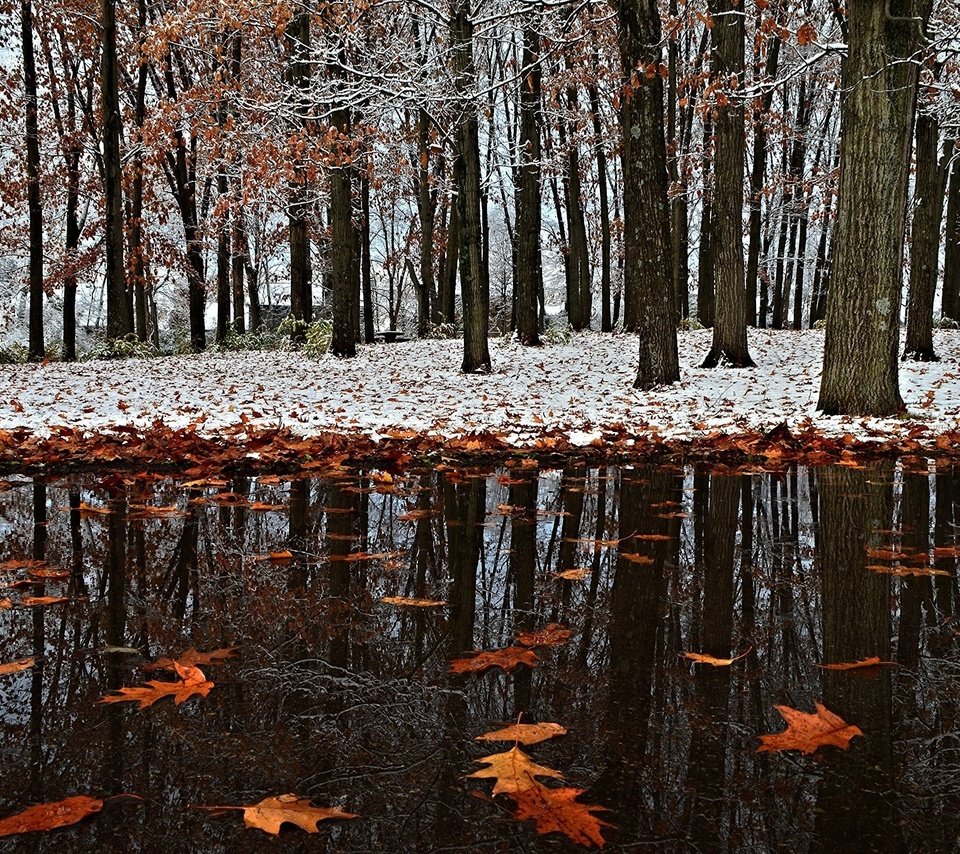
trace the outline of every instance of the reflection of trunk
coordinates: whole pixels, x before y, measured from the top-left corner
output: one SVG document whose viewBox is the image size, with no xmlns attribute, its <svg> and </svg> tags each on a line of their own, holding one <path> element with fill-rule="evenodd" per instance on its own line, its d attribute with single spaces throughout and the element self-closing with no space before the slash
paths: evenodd
<svg viewBox="0 0 960 854">
<path fill-rule="evenodd" d="M 929 599 L 931 592 L 931 578 L 908 576 L 900 581 L 900 601 L 897 650 L 897 662 L 906 667 L 915 669 L 920 661 L 923 601 Z M 927 473 L 904 472 L 901 503 L 902 551 L 910 556 L 929 553 L 929 513 L 930 493 Z"/>
<path fill-rule="evenodd" d="M 31 761 L 30 782 L 29 786 L 31 798 L 38 801 L 43 800 L 43 687 L 46 638 L 45 633 L 44 608 L 32 607 L 32 652 L 36 662 L 31 671 L 29 740 Z M 45 483 L 36 480 L 33 485 L 33 528 L 32 559 L 41 561 L 45 559 L 47 536 L 47 492 Z M 43 595 L 43 582 L 36 586 L 33 595 Z"/>
<path fill-rule="evenodd" d="M 350 632 L 351 610 L 350 601 L 352 564 L 346 560 L 356 539 L 356 527 L 357 493 L 349 492 L 340 485 L 331 486 L 328 502 L 327 529 L 327 548 L 329 563 L 329 593 L 332 599 L 329 612 L 329 623 L 327 630 L 330 636 L 329 660 L 334 667 L 347 668 L 350 662 Z M 305 507 L 303 508 L 304 521 L 302 526 L 305 533 Z"/>
<path fill-rule="evenodd" d="M 563 512 L 560 544 L 558 550 L 557 572 L 575 568 L 575 561 L 578 551 L 578 541 L 584 505 L 585 470 L 579 467 L 568 467 L 563 470 L 562 489 Z M 568 605 L 574 584 L 564 581 L 562 587 L 561 601 L 555 604 L 550 616 L 551 622 L 560 618 L 559 605 Z"/>
<path fill-rule="evenodd" d="M 880 545 L 876 531 L 889 528 L 892 508 L 891 481 L 880 482 L 876 472 L 836 467 L 824 469 L 819 477 L 823 630 L 823 659 L 827 663 L 854 661 L 871 656 L 890 659 L 890 576 L 865 570 L 867 547 Z M 878 668 L 878 672 L 854 679 L 847 673 L 826 670 L 823 674 L 823 704 L 866 734 L 853 740 L 847 752 L 823 751 L 823 778 L 818 791 L 816 817 L 819 849 L 835 851 L 901 851 L 903 847 L 892 803 L 883 795 L 893 789 L 891 668 Z"/>
<path fill-rule="evenodd" d="M 188 515 L 184 523 L 163 587 L 163 599 L 172 600 L 174 613 L 178 621 L 183 619 L 190 594 L 190 583 L 191 573 L 196 571 L 198 558 L 199 523 L 197 505 L 188 503 Z M 195 489 L 190 492 L 190 499 L 199 498 L 201 490 Z M 199 609 L 200 603 L 195 601 L 192 604 L 195 609 Z"/>
<path fill-rule="evenodd" d="M 591 797 L 614 810 L 626 840 L 653 822 L 654 816 L 644 816 L 645 795 L 652 771 L 647 751 L 655 669 L 663 665 L 657 659 L 658 638 L 661 634 L 666 594 L 667 564 L 676 553 L 680 530 L 679 520 L 647 517 L 649 506 L 681 498 L 682 481 L 669 471 L 658 469 L 627 471 L 622 483 L 620 505 L 620 545 L 614 580 L 610 593 L 609 664 L 609 692 L 604 718 L 607 757 L 604 771 L 590 793 Z M 651 560 L 650 565 L 642 565 L 623 559 L 623 554 L 638 554 Z M 638 539 L 637 533 L 653 533 L 669 536 L 663 541 Z"/>
<path fill-rule="evenodd" d="M 447 522 L 448 550 L 448 568 L 451 586 L 450 597 L 450 654 L 455 655 L 474 648 L 473 634 L 475 621 L 477 569 L 481 554 L 483 529 L 481 525 L 485 516 L 486 494 L 486 480 L 482 477 L 476 477 L 461 486 L 444 480 L 444 514 Z"/>
<path fill-rule="evenodd" d="M 522 482 L 510 485 L 508 502 L 512 508 L 510 542 L 509 571 L 514 587 L 515 629 L 520 630 L 532 630 L 535 626 L 534 600 L 535 573 L 537 561 L 537 515 L 538 479 L 536 474 L 522 476 Z M 515 704 L 512 719 L 528 712 L 531 704 L 532 670 L 521 666 L 514 675 Z"/>
<path fill-rule="evenodd" d="M 727 707 L 730 688 L 730 668 L 698 667 L 696 674 L 697 700 L 690 752 L 690 777 L 688 785 L 694 793 L 691 811 L 690 838 L 701 851 L 715 849 L 720 838 L 725 810 L 724 794 L 727 789 L 725 769 Z M 731 655 L 734 597 L 734 555 L 740 497 L 740 482 L 736 476 L 715 476 L 710 477 L 709 502 L 703 571 L 703 589 L 701 651 L 725 659 Z"/>
</svg>

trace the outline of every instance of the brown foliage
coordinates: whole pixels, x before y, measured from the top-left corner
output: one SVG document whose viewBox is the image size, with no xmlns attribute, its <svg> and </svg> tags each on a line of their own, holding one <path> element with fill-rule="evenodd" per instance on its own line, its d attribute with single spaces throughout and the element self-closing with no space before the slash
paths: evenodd
<svg viewBox="0 0 960 854">
<path fill-rule="evenodd" d="M 538 659 L 531 649 L 518 646 L 512 646 L 502 649 L 477 651 L 470 653 L 466 657 L 453 660 L 450 664 L 450 672 L 459 674 L 474 672 L 478 673 L 493 667 L 500 667 L 509 673 L 521 664 L 533 667 L 537 666 Z"/>
<path fill-rule="evenodd" d="M 56 802 L 38 804 L 0 820 L 0 837 L 29 832 L 49 830 L 74 824 L 102 809 L 104 801 L 79 794 Z"/>
</svg>

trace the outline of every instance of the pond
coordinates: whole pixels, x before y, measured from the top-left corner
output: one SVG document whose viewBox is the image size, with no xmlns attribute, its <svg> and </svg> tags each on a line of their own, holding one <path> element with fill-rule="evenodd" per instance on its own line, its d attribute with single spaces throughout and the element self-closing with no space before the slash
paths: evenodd
<svg viewBox="0 0 960 854">
<path fill-rule="evenodd" d="M 0 663 L 32 658 L 32 667 L 0 677 L 0 816 L 77 794 L 105 799 L 103 811 L 70 828 L 0 839 L 0 851 L 564 851 L 601 834 L 609 850 L 955 851 L 960 831 L 960 628 L 957 581 L 959 473 L 922 458 L 896 462 L 776 471 L 664 467 L 462 469 L 449 465 L 398 472 L 322 467 L 306 476 L 210 479 L 127 473 L 44 480 L 10 477 L 0 493 Z M 519 821 L 510 795 L 496 795 L 478 760 L 514 747 L 475 737 L 515 722 L 560 724 L 567 735 L 519 748 L 546 771 L 538 786 L 574 788 L 584 826 L 549 820 Z M 862 732 L 844 748 L 758 753 L 759 736 L 787 728 L 775 705 L 813 712 L 817 702 Z M 244 825 L 244 813 L 196 807 L 251 804 L 288 792 L 359 816 L 320 824 L 317 836 L 287 823 L 278 838 Z M 176 673 L 148 667 L 165 656 L 202 670 L 208 694 L 148 705 L 97 702 L 123 688 L 178 679 Z M 511 671 L 450 672 L 466 651 L 510 649 Z M 841 671 L 820 666 L 874 658 L 885 664 Z M 736 660 L 724 667 L 691 661 L 685 652 Z M 437 600 L 420 606 L 382 601 L 391 597 Z M 528 637 L 554 623 L 553 637 Z M 40 596 L 67 600 L 30 605 Z"/>
</svg>

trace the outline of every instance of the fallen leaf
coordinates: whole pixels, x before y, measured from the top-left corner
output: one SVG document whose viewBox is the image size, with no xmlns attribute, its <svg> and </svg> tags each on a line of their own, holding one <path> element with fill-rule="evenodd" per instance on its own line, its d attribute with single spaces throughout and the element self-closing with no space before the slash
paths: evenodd
<svg viewBox="0 0 960 854">
<path fill-rule="evenodd" d="M 335 559 L 350 562 L 381 560 L 391 560 L 405 555 L 407 551 L 391 551 L 387 552 L 374 553 L 362 552 L 355 552 L 347 555 L 339 556 L 330 555 L 331 560 Z"/>
<path fill-rule="evenodd" d="M 100 515 L 111 515 L 114 511 L 111 509 L 106 507 L 90 504 L 86 502 L 80 502 L 78 509 L 81 516 Z M 63 510 L 68 511 L 72 510 L 74 508 L 68 507 L 63 508 Z"/>
<path fill-rule="evenodd" d="M 555 574 L 555 578 L 572 581 L 579 581 L 584 580 L 592 574 L 592 570 L 588 568 L 571 568 Z"/>
<path fill-rule="evenodd" d="M 391 597 L 382 597 L 381 601 L 385 603 L 402 607 L 436 608 L 446 606 L 448 602 L 441 600 L 435 600 L 427 598 L 418 598 L 397 596 Z"/>
<path fill-rule="evenodd" d="M 267 512 L 282 511 L 287 508 L 283 505 L 272 504 L 256 501 L 249 505 L 248 510 L 258 512 Z"/>
<path fill-rule="evenodd" d="M 142 668 L 147 671 L 158 670 L 175 670 L 176 665 L 187 667 L 203 665 L 218 665 L 223 663 L 234 656 L 237 647 L 217 649 L 209 652 L 199 652 L 195 648 L 191 648 L 176 658 L 162 657 Z"/>
<path fill-rule="evenodd" d="M 38 804 L 0 820 L 0 837 L 29 832 L 49 830 L 74 824 L 102 809 L 104 801 L 82 795 L 77 795 L 55 802 Z"/>
<path fill-rule="evenodd" d="M 483 757 L 475 761 L 487 766 L 468 775 L 471 779 L 492 779 L 496 781 L 493 790 L 493 795 L 502 794 L 511 795 L 540 784 L 536 781 L 535 777 L 544 777 L 563 779 L 563 775 L 559 771 L 536 764 L 528 754 L 515 747 L 508 751 Z"/>
<path fill-rule="evenodd" d="M 144 686 L 130 687 L 123 687 L 97 701 L 101 704 L 107 704 L 125 702 L 138 702 L 140 710 L 146 708 L 158 700 L 168 696 L 173 697 L 176 705 L 180 705 L 192 696 L 206 696 L 215 684 L 207 680 L 202 670 L 195 666 L 184 666 L 174 663 L 174 668 L 180 679 L 172 682 L 153 680 L 146 682 Z"/>
<path fill-rule="evenodd" d="M 557 623 L 551 623 L 538 631 L 517 632 L 516 639 L 519 644 L 528 647 L 547 647 L 564 645 L 572 635 L 572 631 L 564 625 Z"/>
<path fill-rule="evenodd" d="M 524 647 L 512 646 L 503 649 L 495 650 L 484 650 L 471 653 L 466 657 L 453 660 L 450 664 L 450 672 L 457 673 L 481 672 L 492 667 L 500 667 L 509 673 L 520 664 L 536 667 L 538 659 L 533 651 Z"/>
<path fill-rule="evenodd" d="M 951 576 L 950 572 L 946 570 L 927 567 L 894 566 L 876 565 L 868 565 L 865 567 L 868 571 L 895 576 L 919 576 L 923 577 L 936 576 Z"/>
<path fill-rule="evenodd" d="M 538 834 L 561 833 L 578 845 L 602 847 L 606 844 L 601 832 L 603 827 L 614 826 L 595 816 L 594 812 L 607 811 L 607 807 L 579 802 L 577 798 L 584 793 L 584 789 L 566 787 L 552 788 L 542 785 L 538 785 L 510 794 L 515 806 L 513 817 L 520 821 L 533 820 Z"/>
<path fill-rule="evenodd" d="M 863 736 L 862 732 L 857 726 L 848 724 L 836 714 L 828 710 L 821 703 L 815 702 L 816 712 L 812 714 L 803 712 L 783 705 L 774 706 L 787 723 L 787 729 L 780 733 L 759 736 L 761 743 L 756 752 L 773 752 L 787 750 L 798 750 L 805 754 L 811 754 L 823 746 L 835 746 L 845 750 L 849 748 L 849 742 L 855 736 Z"/>
<path fill-rule="evenodd" d="M 640 565 L 650 565 L 655 562 L 653 557 L 637 553 L 620 552 L 619 557 L 628 562 Z"/>
<path fill-rule="evenodd" d="M 61 604 L 69 601 L 69 597 L 47 596 L 26 596 L 21 599 L 19 604 L 23 606 L 34 607 Z"/>
<path fill-rule="evenodd" d="M 12 608 L 12 601 L 8 598 L 0 598 L 0 611 L 5 610 Z"/>
<path fill-rule="evenodd" d="M 824 670 L 843 671 L 870 668 L 881 666 L 898 666 L 896 662 L 883 660 L 878 657 L 871 657 L 853 662 L 846 662 L 827 664 L 817 664 L 816 666 Z"/>
<path fill-rule="evenodd" d="M 49 580 L 62 580 L 70 577 L 70 571 L 56 568 L 45 567 L 32 568 L 27 570 L 29 575 L 34 578 Z"/>
<path fill-rule="evenodd" d="M 747 650 L 733 658 L 719 658 L 708 654 L 688 652 L 681 653 L 682 657 L 686 658 L 697 663 L 708 664 L 717 667 L 730 666 L 735 662 L 744 658 L 753 650 L 750 646 Z"/>
<path fill-rule="evenodd" d="M 548 722 L 532 724 L 516 723 L 506 727 L 477 736 L 474 740 L 513 742 L 526 745 L 534 744 L 567 734 L 568 730 L 560 724 Z"/>
<path fill-rule="evenodd" d="M 10 559 L 0 563 L 0 572 L 11 571 L 35 568 L 46 566 L 46 561 L 39 559 L 22 558 L 20 559 Z"/>
<path fill-rule="evenodd" d="M 33 667 L 35 660 L 32 656 L 0 665 L 0 676 L 8 675 L 24 671 Z"/>
<path fill-rule="evenodd" d="M 278 836 L 283 823 L 290 823 L 300 827 L 308 833 L 319 833 L 318 822 L 325 820 L 353 819 L 358 816 L 343 811 L 338 808 L 315 807 L 311 805 L 311 798 L 307 797 L 301 798 L 294 794 L 285 794 L 266 798 L 256 804 L 244 807 L 244 822 L 246 826 L 260 829 Z"/>
</svg>

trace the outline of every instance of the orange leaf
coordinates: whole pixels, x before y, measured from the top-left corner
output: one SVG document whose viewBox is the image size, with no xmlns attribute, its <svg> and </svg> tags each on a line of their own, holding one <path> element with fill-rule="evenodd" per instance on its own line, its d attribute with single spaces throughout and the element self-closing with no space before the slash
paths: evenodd
<svg viewBox="0 0 960 854">
<path fill-rule="evenodd" d="M 809 22 L 805 22 L 797 31 L 797 41 L 800 46 L 804 46 L 813 42 L 816 38 L 817 34 L 815 29 Z"/>
<path fill-rule="evenodd" d="M 46 566 L 46 560 L 22 558 L 20 559 L 10 559 L 0 563 L 0 572 L 9 571 L 14 571 L 20 569 L 28 569 Z"/>
<path fill-rule="evenodd" d="M 556 573 L 555 577 L 559 579 L 574 581 L 584 580 L 592 574 L 592 570 L 588 568 L 572 568 Z"/>
<path fill-rule="evenodd" d="M 619 557 L 628 562 L 640 565 L 650 565 L 655 562 L 653 557 L 637 553 L 620 552 Z"/>
<path fill-rule="evenodd" d="M 550 647 L 564 645 L 572 635 L 570 628 L 558 623 L 551 623 L 538 631 L 519 632 L 516 636 L 517 642 L 523 646 L 530 647 Z"/>
<path fill-rule="evenodd" d="M 538 659 L 532 650 L 523 647 L 513 646 L 502 649 L 477 651 L 470 654 L 466 657 L 454 660 L 450 664 L 450 672 L 457 673 L 481 672 L 492 667 L 500 667 L 509 673 L 521 664 L 536 668 Z"/>
<path fill-rule="evenodd" d="M 736 657 L 730 658 L 718 658 L 708 654 L 688 652 L 681 653 L 682 657 L 686 658 L 697 663 L 708 664 L 716 667 L 729 666 L 733 663 L 746 657 L 752 650 L 751 646 L 745 651 Z"/>
<path fill-rule="evenodd" d="M 184 666 L 174 663 L 174 668 L 180 679 L 172 682 L 165 682 L 150 680 L 144 686 L 119 688 L 114 694 L 103 697 L 97 703 L 106 704 L 125 702 L 139 702 L 140 710 L 150 706 L 158 700 L 168 696 L 173 697 L 176 705 L 180 705 L 192 696 L 207 696 L 215 683 L 206 680 L 204 673 L 196 666 Z"/>
<path fill-rule="evenodd" d="M 34 665 L 35 659 L 31 657 L 28 657 L 0 665 L 0 676 L 3 676 L 21 672 L 30 668 Z"/>
<path fill-rule="evenodd" d="M 38 568 L 28 569 L 28 573 L 31 577 L 50 580 L 62 580 L 70 577 L 70 571 L 66 570 L 49 567 L 40 567 Z"/>
<path fill-rule="evenodd" d="M 12 601 L 8 598 L 0 598 L 0 611 L 5 610 L 12 608 Z"/>
<path fill-rule="evenodd" d="M 70 601 L 68 597 L 46 596 L 26 596 L 21 599 L 19 604 L 24 606 L 33 607 L 60 604 Z"/>
<path fill-rule="evenodd" d="M 417 598 L 397 596 L 395 597 L 382 597 L 381 601 L 385 603 L 403 607 L 437 608 L 447 605 L 447 602 L 442 600 L 436 600 L 425 598 Z"/>
<path fill-rule="evenodd" d="M 338 808 L 315 807 L 311 805 L 311 798 L 307 797 L 301 798 L 294 794 L 285 794 L 266 798 L 256 804 L 244 807 L 244 822 L 246 826 L 261 829 L 270 834 L 279 835 L 282 823 L 290 823 L 300 827 L 308 833 L 319 833 L 318 822 L 325 820 L 352 819 L 358 816 L 343 811 Z"/>
<path fill-rule="evenodd" d="M 543 722 L 542 723 L 530 724 L 518 723 L 493 731 L 475 737 L 475 740 L 513 742 L 526 745 L 534 744 L 567 734 L 568 730 L 557 723 Z"/>
<path fill-rule="evenodd" d="M 177 665 L 187 668 L 202 665 L 217 665 L 222 664 L 227 660 L 234 657 L 237 647 L 228 647 L 206 652 L 199 652 L 195 648 L 191 648 L 176 658 L 161 657 L 152 663 L 145 665 L 143 669 L 147 671 L 158 670 L 175 670 Z"/>
<path fill-rule="evenodd" d="M 581 803 L 576 799 L 586 791 L 578 788 L 550 788 L 540 785 L 510 794 L 515 804 L 514 818 L 520 821 L 533 820 L 538 834 L 561 833 L 578 845 L 602 847 L 606 844 L 601 834 L 602 828 L 613 826 L 592 814 L 608 809 L 598 805 Z"/>
<path fill-rule="evenodd" d="M 38 804 L 4 819 L 0 819 L 0 837 L 35 831 L 44 831 L 77 823 L 88 816 L 101 810 L 104 801 L 82 795 L 78 795 L 55 802 Z"/>
<path fill-rule="evenodd" d="M 935 576 L 949 576 L 952 574 L 946 570 L 927 567 L 892 566 L 878 565 L 868 565 L 865 567 L 868 571 L 895 576 L 920 576 L 924 577 Z"/>
<path fill-rule="evenodd" d="M 871 657 L 853 662 L 846 662 L 827 664 L 818 664 L 817 667 L 827 670 L 842 671 L 870 668 L 881 666 L 898 666 L 896 662 L 882 660 L 878 657 Z"/>
<path fill-rule="evenodd" d="M 512 796 L 533 786 L 540 786 L 535 777 L 546 777 L 564 779 L 559 771 L 538 765 L 525 753 L 516 746 L 509 751 L 490 755 L 476 761 L 487 766 L 466 776 L 476 779 L 492 779 L 496 780 L 492 794 L 506 794 Z"/>
<path fill-rule="evenodd" d="M 814 704 L 817 711 L 813 714 L 805 713 L 787 706 L 779 705 L 774 706 L 787 723 L 787 729 L 781 733 L 760 735 L 761 746 L 757 748 L 757 752 L 773 752 L 787 750 L 798 750 L 805 754 L 811 754 L 823 746 L 835 746 L 845 750 L 849 748 L 849 742 L 855 736 L 863 736 L 862 732 L 857 726 L 848 724 L 841 718 L 818 702 Z"/>
</svg>

